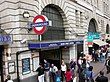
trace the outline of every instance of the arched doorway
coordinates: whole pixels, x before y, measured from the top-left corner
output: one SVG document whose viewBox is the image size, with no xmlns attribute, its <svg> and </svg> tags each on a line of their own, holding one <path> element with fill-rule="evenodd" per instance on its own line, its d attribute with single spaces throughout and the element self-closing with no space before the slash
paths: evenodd
<svg viewBox="0 0 110 82">
<path fill-rule="evenodd" d="M 92 18 L 89 23 L 88 33 L 97 33 L 98 26 L 96 20 Z M 96 50 L 100 47 L 98 45 L 93 43 L 93 46 L 88 48 L 89 49 L 89 53 L 92 54 L 93 49 Z"/>
<path fill-rule="evenodd" d="M 63 19 L 58 9 L 61 9 L 59 7 L 53 4 L 49 4 L 51 5 L 48 5 L 43 9 L 42 14 L 46 16 L 47 16 L 48 19 L 52 21 L 52 26 L 51 27 L 47 27 L 48 31 L 47 29 L 47 33 L 46 31 L 42 36 L 42 40 L 64 40 L 65 38 L 65 30 L 63 24 Z"/>
<path fill-rule="evenodd" d="M 62 16 L 60 12 L 61 12 L 61 9 L 57 6 L 53 4 L 49 4 L 51 5 L 47 5 L 42 11 L 42 15 L 45 15 L 48 19 L 52 21 L 52 26 L 48 26 L 47 29 L 47 30 L 42 36 L 42 41 L 54 41 L 65 40 L 65 29 L 63 24 L 63 20 Z M 49 62 L 55 64 L 59 69 L 60 67 L 61 57 L 62 55 L 61 48 L 55 47 L 56 48 L 52 48 L 44 49 L 45 50 L 41 49 L 40 54 L 40 59 L 41 61 L 39 62 L 44 62 L 41 60 L 45 59 Z"/>
<path fill-rule="evenodd" d="M 96 20 L 92 18 L 89 23 L 88 33 L 89 32 L 98 32 L 96 31 L 97 29 L 97 25 Z"/>
</svg>

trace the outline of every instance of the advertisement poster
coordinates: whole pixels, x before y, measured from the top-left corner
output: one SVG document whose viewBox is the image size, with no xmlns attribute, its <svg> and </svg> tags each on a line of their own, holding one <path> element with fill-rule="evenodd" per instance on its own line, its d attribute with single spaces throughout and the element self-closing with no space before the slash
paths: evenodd
<svg viewBox="0 0 110 82">
<path fill-rule="evenodd" d="M 8 65 L 8 70 L 9 74 L 15 73 L 15 62 L 9 62 Z"/>
<path fill-rule="evenodd" d="M 27 74 L 31 72 L 30 69 L 30 58 L 24 58 L 26 59 L 22 59 L 22 73 L 23 75 Z"/>
</svg>

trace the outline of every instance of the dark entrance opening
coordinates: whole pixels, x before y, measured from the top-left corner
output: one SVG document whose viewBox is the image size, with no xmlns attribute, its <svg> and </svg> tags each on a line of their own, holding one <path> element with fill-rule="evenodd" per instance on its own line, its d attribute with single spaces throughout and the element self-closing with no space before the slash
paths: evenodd
<svg viewBox="0 0 110 82">
<path fill-rule="evenodd" d="M 83 57 L 84 56 L 83 51 L 83 44 L 77 44 L 77 59 L 79 59 L 79 57 Z"/>
<path fill-rule="evenodd" d="M 61 61 L 61 50 L 59 49 L 54 49 L 50 50 L 46 50 L 40 51 L 40 63 L 44 63 L 43 60 L 46 59 L 50 64 L 54 63 L 53 64 L 58 67 L 58 69 L 60 69 Z"/>
<path fill-rule="evenodd" d="M 3 69 L 3 58 L 4 46 L 2 45 L 0 45 L 0 79 L 1 81 L 0 82 L 4 82 L 4 78 Z"/>
<path fill-rule="evenodd" d="M 97 50 L 101 47 L 100 46 L 94 43 L 93 42 L 93 47 L 89 47 L 89 54 L 91 55 L 93 53 L 93 49 L 96 51 Z"/>
</svg>

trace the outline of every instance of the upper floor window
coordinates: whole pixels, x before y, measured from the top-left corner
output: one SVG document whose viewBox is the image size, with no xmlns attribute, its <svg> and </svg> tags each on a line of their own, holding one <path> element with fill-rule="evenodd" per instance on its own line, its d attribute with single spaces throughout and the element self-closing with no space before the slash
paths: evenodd
<svg viewBox="0 0 110 82">
<path fill-rule="evenodd" d="M 47 27 L 48 30 L 42 35 L 42 40 L 60 40 L 65 39 L 65 30 L 63 26 L 63 19 L 61 15 L 62 14 L 60 14 L 58 9 L 52 5 L 49 5 L 45 7 L 42 12 L 43 15 L 47 16 L 48 19 L 52 21 L 52 26 L 51 27 Z"/>
</svg>

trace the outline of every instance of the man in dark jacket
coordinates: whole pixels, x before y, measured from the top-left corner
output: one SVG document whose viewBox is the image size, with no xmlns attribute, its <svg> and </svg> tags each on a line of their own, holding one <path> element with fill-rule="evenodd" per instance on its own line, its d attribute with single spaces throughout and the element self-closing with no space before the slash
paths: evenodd
<svg viewBox="0 0 110 82">
<path fill-rule="evenodd" d="M 104 72 L 102 71 L 100 71 L 100 75 L 94 80 L 97 82 L 108 82 L 108 79 L 105 75 L 104 77 Z"/>
<path fill-rule="evenodd" d="M 110 55 L 106 60 L 105 65 L 107 70 L 107 74 L 110 73 Z"/>
</svg>

